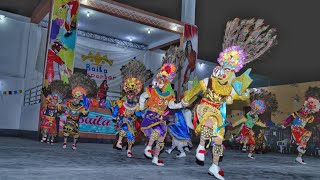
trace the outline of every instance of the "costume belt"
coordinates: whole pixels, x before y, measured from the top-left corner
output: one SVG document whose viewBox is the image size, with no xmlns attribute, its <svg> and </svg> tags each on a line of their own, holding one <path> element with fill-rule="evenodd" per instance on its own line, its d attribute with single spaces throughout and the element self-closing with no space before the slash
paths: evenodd
<svg viewBox="0 0 320 180">
<path fill-rule="evenodd" d="M 157 109 L 153 108 L 149 108 L 148 111 L 151 111 L 158 114 L 162 116 L 164 115 L 164 111 L 161 111 Z"/>
<path fill-rule="evenodd" d="M 71 119 L 76 121 L 79 120 L 79 117 L 73 116 L 69 116 L 66 118 Z"/>
<path fill-rule="evenodd" d="M 218 103 L 214 103 L 204 98 L 201 100 L 201 103 L 204 103 L 216 108 L 219 108 L 220 106 L 220 104 Z"/>
</svg>

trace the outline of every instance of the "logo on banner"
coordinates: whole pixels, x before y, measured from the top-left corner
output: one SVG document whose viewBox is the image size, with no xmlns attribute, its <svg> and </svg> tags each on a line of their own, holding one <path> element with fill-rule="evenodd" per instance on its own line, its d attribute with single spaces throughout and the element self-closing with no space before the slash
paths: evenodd
<svg viewBox="0 0 320 180">
<path fill-rule="evenodd" d="M 112 117 L 109 115 L 99 113 L 95 112 L 89 112 L 88 116 L 80 118 L 79 120 L 79 124 L 80 132 L 98 133 L 111 134 L 116 134 L 115 124 L 112 120 Z"/>
<path fill-rule="evenodd" d="M 116 78 L 117 77 L 108 74 L 108 72 L 107 65 L 112 66 L 113 64 L 113 60 L 111 60 L 106 56 L 108 55 L 101 56 L 101 55 L 98 51 L 95 55 L 91 52 L 89 52 L 88 55 L 82 55 L 81 57 L 83 61 L 87 61 L 94 62 L 91 64 L 86 64 L 87 76 L 88 76 L 93 79 L 98 80 L 112 80 Z"/>
<path fill-rule="evenodd" d="M 92 52 L 89 52 L 88 55 L 82 55 L 81 57 L 83 61 L 87 61 L 88 60 L 92 62 L 96 65 L 100 65 L 109 64 L 109 66 L 112 66 L 113 64 L 113 60 L 111 60 L 106 56 L 108 55 L 101 56 L 101 55 L 98 51 L 95 56 Z"/>
</svg>

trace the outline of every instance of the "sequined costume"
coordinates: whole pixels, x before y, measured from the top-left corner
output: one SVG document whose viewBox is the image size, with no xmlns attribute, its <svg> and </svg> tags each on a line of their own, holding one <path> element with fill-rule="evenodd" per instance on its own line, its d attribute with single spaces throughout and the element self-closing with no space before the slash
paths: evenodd
<svg viewBox="0 0 320 180">
<path fill-rule="evenodd" d="M 127 138 L 128 144 L 133 145 L 135 140 L 135 134 L 138 132 L 135 128 L 135 123 L 137 119 L 137 116 L 141 118 L 141 112 L 139 111 L 139 107 L 137 103 L 133 101 L 131 102 L 127 102 L 124 100 L 119 100 L 113 111 L 112 115 L 114 118 L 118 117 L 117 123 L 118 125 L 118 132 L 120 136 L 125 137 Z"/>
<path fill-rule="evenodd" d="M 42 133 L 43 139 L 40 141 L 43 142 L 47 139 L 47 136 L 55 138 L 57 134 L 57 120 L 56 120 L 58 116 L 57 117 L 58 111 L 58 107 L 55 105 L 48 105 L 48 107 L 44 109 L 44 110 L 41 123 L 40 125 L 41 131 L 41 135 Z"/>
<path fill-rule="evenodd" d="M 224 138 L 226 122 L 226 104 L 232 104 L 234 100 L 247 100 L 249 97 L 249 93 L 247 89 L 253 80 L 249 77 L 250 69 L 240 76 L 236 77 L 235 73 L 240 71 L 244 65 L 258 58 L 273 46 L 276 41 L 275 29 L 272 28 L 268 30 L 269 26 L 264 25 L 262 19 L 241 20 L 238 18 L 228 22 L 226 27 L 223 45 L 223 52 L 220 53 L 218 60 L 219 65 L 214 69 L 211 77 L 201 80 L 198 85 L 187 91 L 182 101 L 183 105 L 190 105 L 195 101 L 196 95 L 202 92 L 203 94 L 203 98 L 197 107 L 195 113 L 195 119 L 194 124 L 196 128 L 195 132 L 200 134 L 200 143 L 197 149 L 196 157 L 198 164 L 203 165 L 205 158 L 205 144 L 206 140 L 209 140 L 213 146 L 213 164 L 209 169 L 209 173 L 219 179 L 224 179 L 222 175 L 224 174 L 218 165 L 220 157 L 223 155 L 223 149 L 222 142 Z"/>
<path fill-rule="evenodd" d="M 57 134 L 57 124 L 58 110 L 62 109 L 59 101 L 59 97 L 57 95 L 51 96 L 53 95 L 48 95 L 47 99 L 48 103 L 47 107 L 43 110 L 42 118 L 40 126 L 42 137 L 41 142 L 45 142 L 46 141 L 49 143 L 53 144 L 54 140 Z M 51 137 L 51 142 L 50 140 Z"/>
<path fill-rule="evenodd" d="M 135 100 L 137 95 L 141 92 L 144 82 L 152 77 L 153 75 L 150 70 L 147 70 L 143 63 L 137 60 L 132 60 L 121 68 L 121 73 L 123 77 L 124 81 L 122 88 L 125 94 L 125 96 L 122 100 L 118 100 L 116 105 L 113 110 L 112 115 L 114 119 L 117 119 L 118 133 L 118 139 L 115 147 L 120 150 L 122 149 L 122 142 L 123 138 L 126 138 L 128 143 L 127 153 L 127 157 L 132 157 L 133 153 L 132 152 L 132 147 L 135 141 L 135 136 L 137 133 L 136 126 L 140 124 L 137 120 L 137 117 L 141 117 L 142 113 L 139 109 L 139 104 Z"/>
<path fill-rule="evenodd" d="M 256 125 L 260 126 L 261 127 L 266 127 L 266 125 L 260 121 L 259 120 L 259 116 L 257 115 L 264 113 L 266 106 L 264 102 L 260 100 L 256 100 L 251 103 L 251 111 L 246 114 L 246 117 L 244 117 L 238 121 L 233 124 L 234 127 L 239 125 L 240 123 L 241 125 L 240 129 L 238 133 L 239 134 L 237 140 L 239 140 L 241 144 L 243 144 L 242 152 L 246 152 L 247 150 L 247 146 L 245 145 L 249 144 L 250 145 L 248 157 L 252 159 L 255 159 L 253 155 L 255 148 L 256 143 L 253 129 L 252 128 Z"/>
<path fill-rule="evenodd" d="M 190 110 L 178 110 L 177 112 L 173 112 L 173 115 L 172 115 L 168 118 L 170 122 L 168 125 L 168 132 L 169 134 L 172 138 L 172 144 L 171 148 L 167 149 L 166 151 L 169 155 L 176 147 L 179 152 L 180 150 L 180 154 L 175 157 L 179 157 L 178 158 L 187 156 L 186 155 L 185 150 L 189 152 L 189 147 L 192 147 L 191 134 L 190 134 L 192 129 L 193 131 L 194 127 L 191 123 L 191 113 Z M 187 120 L 188 121 L 190 122 L 189 124 L 188 124 Z M 165 116 L 168 117 L 168 116 L 169 115 Z M 191 130 L 189 130 L 190 127 Z"/>
<path fill-rule="evenodd" d="M 79 119 L 84 116 L 86 116 L 89 112 L 89 106 L 90 102 L 88 98 L 96 97 L 98 89 L 95 81 L 87 76 L 83 74 L 79 73 L 75 73 L 69 78 L 69 82 L 72 90 L 72 98 L 68 101 L 64 107 L 67 116 L 66 122 L 63 127 L 63 131 L 64 139 L 63 148 L 67 148 L 67 141 L 69 137 L 73 137 L 72 149 L 75 150 L 77 149 L 77 143 L 80 135 L 79 130 Z"/>
<path fill-rule="evenodd" d="M 63 130 L 63 134 L 66 138 L 71 136 L 72 137 L 75 139 L 78 139 L 79 137 L 79 118 L 82 116 L 87 114 L 88 112 L 89 111 L 85 110 L 84 106 L 80 104 L 77 104 L 71 101 L 66 104 L 64 108 L 65 108 L 67 116 L 66 122 L 64 125 Z"/>
<path fill-rule="evenodd" d="M 160 152 L 164 146 L 164 140 L 166 136 L 167 132 L 167 125 L 164 119 L 164 114 L 167 108 L 174 109 L 179 109 L 183 107 L 181 103 L 175 103 L 175 97 L 174 92 L 172 88 L 171 83 L 174 77 L 176 70 L 176 66 L 174 63 L 178 58 L 181 51 L 177 48 L 173 48 L 171 47 L 166 54 L 164 58 L 165 64 L 163 64 L 160 70 L 153 82 L 154 86 L 151 88 L 147 88 L 145 92 L 141 94 L 139 102 L 140 104 L 140 109 L 144 109 L 147 108 L 142 121 L 141 128 L 142 132 L 149 138 L 149 142 L 144 151 L 145 157 L 152 159 L 152 163 L 162 167 L 164 165 L 163 161 L 158 159 Z M 155 141 L 157 141 L 154 154 L 152 148 L 152 147 Z"/>
<path fill-rule="evenodd" d="M 267 140 L 265 135 L 265 131 L 264 128 L 262 128 L 258 131 L 260 131 L 258 135 L 256 137 L 256 153 L 263 152 L 261 153 L 265 153 Z"/>
<path fill-rule="evenodd" d="M 298 147 L 297 148 L 297 149 L 299 153 L 297 159 L 296 157 L 296 161 L 302 164 L 306 164 L 302 158 L 303 154 L 305 154 L 306 150 L 307 144 L 312 134 L 312 132 L 305 129 L 306 123 L 311 123 L 315 120 L 314 119 L 313 113 L 319 112 L 320 106 L 320 100 L 314 97 L 308 97 L 305 102 L 303 107 L 300 111 L 292 113 L 285 121 L 283 125 L 283 128 L 285 128 L 291 124 L 292 136 L 294 141 Z"/>
<path fill-rule="evenodd" d="M 43 88 L 43 94 L 46 98 L 45 105 L 45 107 L 41 109 L 41 121 L 40 125 L 41 133 L 42 137 L 41 142 L 45 142 L 46 141 L 52 145 L 53 145 L 56 135 L 57 137 L 58 129 L 57 123 L 59 120 L 59 113 L 61 113 L 62 101 L 66 96 L 68 91 L 70 90 L 70 86 L 62 81 L 60 80 L 55 80 L 51 82 L 51 83 L 47 88 Z"/>
</svg>

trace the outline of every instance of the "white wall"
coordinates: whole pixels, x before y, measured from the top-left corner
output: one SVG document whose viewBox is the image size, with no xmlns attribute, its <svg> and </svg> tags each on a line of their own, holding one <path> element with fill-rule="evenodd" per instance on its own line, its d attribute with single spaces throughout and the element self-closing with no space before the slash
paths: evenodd
<svg viewBox="0 0 320 180">
<path fill-rule="evenodd" d="M 0 91 L 3 91 L 24 90 L 35 86 L 41 84 L 42 80 L 42 73 L 40 73 L 35 70 L 42 33 L 41 28 L 36 25 L 29 23 L 30 19 L 25 17 L 1 11 L 0 14 L 7 16 L 4 20 L 0 22 L 0 79 Z M 16 95 L 0 95 L 0 112 L 1 116 L 0 121 L 0 129 L 19 129 L 36 131 L 38 129 L 39 105 L 29 106 L 23 106 L 24 94 L 18 94 Z"/>
<path fill-rule="evenodd" d="M 37 25 L 33 24 L 30 27 L 30 31 L 29 40 L 26 68 L 25 79 L 24 77 L 25 83 L 25 90 L 35 87 L 42 84 L 43 76 L 43 71 L 45 56 L 45 54 L 47 31 Z M 20 124 L 19 129 L 24 130 L 37 131 L 38 129 L 39 120 L 40 104 L 35 104 L 33 105 L 25 105 L 27 106 L 22 105 L 21 109 L 21 113 Z M 38 68 L 37 69 L 37 65 L 42 67 Z M 41 72 L 38 71 L 40 68 Z"/>
<path fill-rule="evenodd" d="M 23 94 L 18 94 L 14 95 L 0 95 L 0 129 L 19 129 L 20 124 L 21 106 L 23 104 L 23 100 L 24 98 Z M 24 89 L 24 80 L 23 78 L 19 78 L 4 76 L 0 76 L 0 91 L 8 91 Z"/>
</svg>

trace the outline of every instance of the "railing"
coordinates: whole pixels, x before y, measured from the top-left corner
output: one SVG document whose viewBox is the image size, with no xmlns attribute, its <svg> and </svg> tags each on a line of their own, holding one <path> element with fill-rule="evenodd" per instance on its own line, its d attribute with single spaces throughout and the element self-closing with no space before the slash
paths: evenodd
<svg viewBox="0 0 320 180">
<path fill-rule="evenodd" d="M 40 103 L 41 101 L 42 85 L 39 85 L 37 86 L 27 90 L 25 90 L 24 97 L 24 106 L 28 105 L 32 105 Z"/>
</svg>

